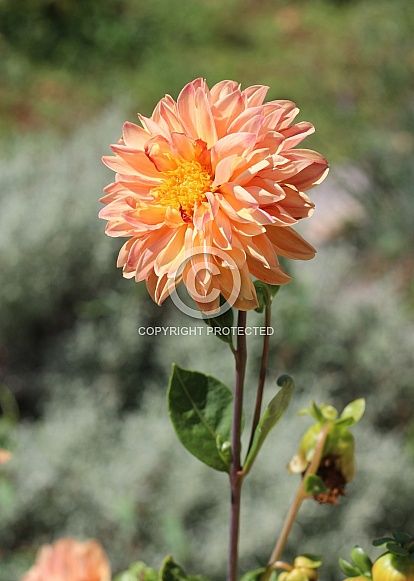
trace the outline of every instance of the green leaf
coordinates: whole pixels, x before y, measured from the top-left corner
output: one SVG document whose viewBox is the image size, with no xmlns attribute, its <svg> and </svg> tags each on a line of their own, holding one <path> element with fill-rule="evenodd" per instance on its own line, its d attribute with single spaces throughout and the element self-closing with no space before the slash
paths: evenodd
<svg viewBox="0 0 414 581">
<path fill-rule="evenodd" d="M 267 436 L 285 412 L 289 404 L 294 388 L 294 382 L 288 375 L 282 375 L 277 382 L 281 388 L 274 398 L 270 402 L 264 412 L 259 422 L 254 434 L 252 445 L 246 459 L 243 469 L 246 474 L 249 472 Z"/>
<path fill-rule="evenodd" d="M 279 291 L 280 286 L 276 285 L 271 285 L 258 280 L 254 282 L 255 288 L 259 306 L 255 310 L 256 312 L 261 313 L 263 312 L 266 306 L 270 305 L 273 299 Z"/>
<path fill-rule="evenodd" d="M 402 556 L 407 556 L 409 555 L 409 551 L 401 546 L 401 545 L 393 541 L 386 543 L 386 546 L 387 550 L 395 555 Z"/>
<path fill-rule="evenodd" d="M 214 331 L 214 335 L 221 340 L 228 344 L 233 348 L 233 340 L 231 332 L 227 334 L 224 330 L 232 327 L 234 323 L 234 316 L 233 309 L 231 308 L 220 315 L 215 317 L 207 318 L 203 318 L 206 324 L 211 327 Z M 220 304 L 222 305 L 226 302 L 220 295 Z"/>
<path fill-rule="evenodd" d="M 322 479 L 318 475 L 312 474 L 307 476 L 304 480 L 304 486 L 305 492 L 309 495 L 315 495 L 323 493 L 328 491 L 328 489 L 325 485 Z"/>
<path fill-rule="evenodd" d="M 339 423 L 345 420 L 347 421 L 347 425 L 352 425 L 360 421 L 364 414 L 365 410 L 365 399 L 361 398 L 355 400 L 347 405 L 344 409 L 337 423 Z"/>
<path fill-rule="evenodd" d="M 355 577 L 360 575 L 360 571 L 355 567 L 352 565 L 347 561 L 341 558 L 339 558 L 339 566 L 343 573 L 348 576 L 351 577 Z"/>
<path fill-rule="evenodd" d="M 392 534 L 397 543 L 403 545 L 407 543 L 410 543 L 412 539 L 411 535 L 408 534 L 402 531 L 396 531 Z"/>
<path fill-rule="evenodd" d="M 321 423 L 325 423 L 325 418 L 319 406 L 314 402 L 313 401 L 310 410 L 310 415 L 317 421 Z"/>
<path fill-rule="evenodd" d="M 363 549 L 359 546 L 355 546 L 351 552 L 351 558 L 355 564 L 364 575 L 370 575 L 373 563 L 369 557 Z"/>
<path fill-rule="evenodd" d="M 218 441 L 221 444 L 229 441 L 232 417 L 232 392 L 223 384 L 213 377 L 197 372 L 186 370 L 174 365 L 168 392 L 169 413 L 174 427 L 179 439 L 186 449 L 197 458 L 209 466 L 220 471 L 228 471 L 230 453 L 225 460 L 225 451 L 218 449 Z"/>
<path fill-rule="evenodd" d="M 259 581 L 266 570 L 265 566 L 257 569 L 250 571 L 246 573 L 242 576 L 241 581 Z"/>
<path fill-rule="evenodd" d="M 171 556 L 165 558 L 160 571 L 159 578 L 162 581 L 177 581 L 184 580 L 188 579 L 187 575 L 183 569 L 176 563 Z"/>
<path fill-rule="evenodd" d="M 372 544 L 376 547 L 381 546 L 388 542 L 393 541 L 393 538 L 391 537 L 382 537 L 374 540 L 373 540 Z"/>
<path fill-rule="evenodd" d="M 159 576 L 157 571 L 149 567 L 143 562 L 136 562 L 126 571 L 118 575 L 115 579 L 115 581 L 158 581 Z"/>
<path fill-rule="evenodd" d="M 171 556 L 167 556 L 164 560 L 159 575 L 159 581 L 207 581 L 205 577 L 197 575 L 187 575 L 183 568 L 176 563 Z"/>
</svg>

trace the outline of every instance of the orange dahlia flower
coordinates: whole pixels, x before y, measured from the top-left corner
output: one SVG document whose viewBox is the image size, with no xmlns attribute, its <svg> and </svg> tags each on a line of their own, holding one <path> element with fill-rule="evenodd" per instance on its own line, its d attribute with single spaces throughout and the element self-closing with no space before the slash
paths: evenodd
<svg viewBox="0 0 414 581">
<path fill-rule="evenodd" d="M 52 545 L 45 545 L 39 551 L 35 565 L 23 576 L 22 581 L 110 581 L 111 576 L 110 565 L 107 557 L 101 545 L 95 541 L 79 542 L 73 539 L 68 538 L 61 539 Z"/>
<path fill-rule="evenodd" d="M 125 277 L 145 282 L 153 299 L 160 305 L 182 281 L 203 312 L 210 313 L 218 311 L 220 294 L 228 301 L 234 295 L 233 303 L 236 308 L 249 311 L 258 305 L 252 277 L 273 285 L 285 284 L 291 279 L 280 267 L 278 256 L 305 260 L 313 257 L 316 251 L 291 227 L 312 213 L 314 205 L 305 192 L 327 175 L 327 161 L 316 151 L 295 148 L 307 136 L 315 131 L 309 122 L 292 123 L 300 110 L 289 100 L 264 101 L 268 87 L 257 85 L 242 90 L 235 81 L 221 81 L 210 89 L 201 77 L 184 86 L 176 102 L 169 94 L 159 101 L 150 118 L 139 116 L 142 127 L 126 121 L 120 141 L 111 146 L 114 156 L 103 156 L 103 163 L 116 172 L 115 181 L 106 187 L 100 217 L 108 221 L 106 233 L 114 237 L 128 237 L 119 254 L 118 263 Z M 235 271 L 238 277 L 237 291 L 234 296 Z"/>
</svg>

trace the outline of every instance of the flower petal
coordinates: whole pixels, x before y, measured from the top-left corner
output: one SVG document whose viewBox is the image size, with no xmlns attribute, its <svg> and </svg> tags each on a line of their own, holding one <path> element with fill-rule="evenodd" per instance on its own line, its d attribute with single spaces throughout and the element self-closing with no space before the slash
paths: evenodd
<svg viewBox="0 0 414 581">
<path fill-rule="evenodd" d="M 314 248 L 297 233 L 292 228 L 288 227 L 266 226 L 266 235 L 275 248 L 278 254 L 294 259 L 308 260 L 313 258 L 316 252 Z"/>
</svg>

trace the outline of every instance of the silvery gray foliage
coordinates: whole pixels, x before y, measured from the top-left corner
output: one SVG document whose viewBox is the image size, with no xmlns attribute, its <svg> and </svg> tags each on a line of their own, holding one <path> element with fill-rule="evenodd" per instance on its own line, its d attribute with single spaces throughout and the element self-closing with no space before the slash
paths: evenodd
<svg viewBox="0 0 414 581">
<path fill-rule="evenodd" d="M 177 444 L 171 427 L 165 417 L 165 398 L 158 392 L 148 392 L 140 410 L 119 417 L 116 400 L 108 387 L 67 385 L 63 395 L 60 388 L 48 406 L 44 421 L 21 425 L 12 469 L 15 482 L 15 496 L 12 509 L 1 522 L 0 544 L 7 547 L 24 522 L 30 532 L 24 541 L 39 544 L 63 535 L 98 538 L 104 543 L 117 569 L 138 557 L 156 565 L 165 553 L 171 551 L 181 560 L 219 578 L 226 561 L 227 515 L 227 483 L 225 475 L 211 471 L 189 455 Z M 377 523 L 395 524 L 394 519 L 410 503 L 410 482 L 414 476 L 414 469 L 402 451 L 401 439 L 395 435 L 382 436 L 367 425 L 357 427 L 359 472 L 340 508 L 322 507 L 313 502 L 306 503 L 293 532 L 289 547 L 291 554 L 297 550 L 324 553 L 327 566 L 335 566 L 337 553 L 357 541 L 367 546 Z M 298 478 L 287 474 L 285 467 L 295 449 L 298 438 L 298 426 L 305 427 L 307 421 L 293 413 L 309 400 L 304 394 L 295 403 L 290 412 L 266 444 L 244 491 L 241 548 L 244 566 L 253 566 L 267 557 Z"/>
<path fill-rule="evenodd" d="M 97 220 L 97 196 L 109 177 L 98 163 L 104 144 L 116 140 L 121 114 L 112 110 L 64 142 L 22 144 L 0 164 L 2 211 L 0 215 L 1 268 L 0 307 L 3 381 L 24 401 L 40 401 L 38 421 L 27 419 L 17 428 L 15 457 L 7 472 L 13 486 L 0 520 L 0 546 L 3 551 L 0 581 L 16 580 L 33 557 L 28 549 L 63 535 L 98 538 L 105 544 L 116 570 L 139 558 L 157 566 L 164 554 L 171 552 L 183 563 L 219 578 L 226 566 L 228 488 L 225 475 L 213 473 L 181 449 L 166 416 L 165 391 L 171 362 L 209 373 L 230 384 L 233 374 L 230 352 L 223 343 L 208 336 L 152 338 L 138 335 L 137 326 L 150 324 L 197 325 L 167 305 L 161 309 L 153 305 L 142 287 L 122 279 L 113 262 L 121 241 L 103 237 L 103 224 Z M 248 568 L 263 563 L 269 554 L 297 478 L 286 475 L 285 467 L 308 422 L 294 413 L 313 399 L 341 405 L 360 395 L 368 397 L 368 416 L 357 428 L 359 473 L 339 509 L 306 503 L 288 547 L 290 553 L 307 551 L 324 553 L 327 565 L 326 577 L 338 578 L 334 571 L 338 551 L 344 553 L 357 542 L 368 548 L 370 538 L 392 527 L 403 528 L 414 517 L 410 491 L 414 471 L 412 460 L 406 456 L 400 430 L 412 401 L 414 331 L 403 310 L 392 274 L 368 282 L 357 272 L 358 254 L 350 245 L 328 243 L 310 263 L 289 265 L 296 280 L 276 296 L 273 320 L 274 327 L 266 396 L 270 400 L 277 376 L 286 371 L 295 377 L 298 392 L 290 410 L 266 443 L 245 486 L 242 515 L 241 566 Z M 259 339 L 252 339 L 245 400 L 252 401 L 260 352 Z M 248 320 L 257 325 L 261 318 L 252 312 Z M 247 416 L 244 438 L 247 443 L 249 420 Z"/>
</svg>

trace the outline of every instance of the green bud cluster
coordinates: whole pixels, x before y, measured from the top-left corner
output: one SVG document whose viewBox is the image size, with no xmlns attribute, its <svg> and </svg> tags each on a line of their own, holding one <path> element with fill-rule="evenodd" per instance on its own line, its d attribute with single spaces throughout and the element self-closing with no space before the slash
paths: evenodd
<svg viewBox="0 0 414 581">
<path fill-rule="evenodd" d="M 355 439 L 349 428 L 362 418 L 366 404 L 362 398 L 349 403 L 340 415 L 332 405 L 323 405 L 319 406 L 313 403 L 311 407 L 301 411 L 301 415 L 309 415 L 317 421 L 302 436 L 297 453 L 289 463 L 289 472 L 304 474 L 312 460 L 322 429 L 328 426 L 328 431 L 320 464 L 320 471 L 313 479 L 308 492 L 321 499 L 323 485 L 328 493 L 335 485 L 336 480 L 339 490 L 347 483 L 353 480 L 355 473 Z M 329 500 L 329 494 L 327 502 L 335 502 L 335 500 Z M 327 475 L 332 472 L 332 479 Z M 312 487 L 316 487 L 313 494 Z M 320 480 L 318 484 L 315 479 Z"/>
<path fill-rule="evenodd" d="M 349 580 L 358 581 L 371 580 L 372 576 L 372 567 L 373 565 L 371 560 L 365 551 L 360 546 L 355 546 L 350 553 L 351 560 L 347 561 L 341 558 L 339 560 L 339 565 L 342 571 L 347 577 Z"/>
</svg>

